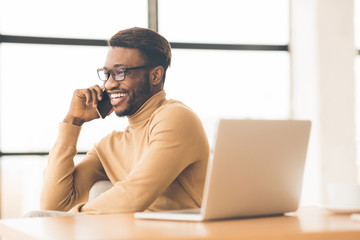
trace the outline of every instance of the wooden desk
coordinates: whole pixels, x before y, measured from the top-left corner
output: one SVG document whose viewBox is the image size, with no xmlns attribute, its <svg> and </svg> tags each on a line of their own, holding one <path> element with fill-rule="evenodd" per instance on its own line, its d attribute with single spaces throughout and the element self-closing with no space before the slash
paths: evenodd
<svg viewBox="0 0 360 240">
<path fill-rule="evenodd" d="M 75 239 L 187 239 L 255 239 L 259 240 L 264 239 L 297 239 L 305 239 L 309 240 L 320 239 L 328 240 L 337 239 L 345 240 L 350 239 L 360 239 L 360 221 L 351 220 L 349 215 L 336 215 L 315 207 L 310 208 L 303 208 L 297 212 L 285 216 L 247 219 L 242 219 L 219 221 L 201 223 L 199 222 L 184 222 L 164 221 L 142 220 L 134 219 L 133 214 L 100 215 L 96 216 L 92 215 L 87 215 L 71 217 L 9 219 L 0 221 L 0 233 L 6 240 L 19 239 L 23 240 L 30 239 L 39 239 L 50 240 L 64 239 L 68 240 Z"/>
</svg>

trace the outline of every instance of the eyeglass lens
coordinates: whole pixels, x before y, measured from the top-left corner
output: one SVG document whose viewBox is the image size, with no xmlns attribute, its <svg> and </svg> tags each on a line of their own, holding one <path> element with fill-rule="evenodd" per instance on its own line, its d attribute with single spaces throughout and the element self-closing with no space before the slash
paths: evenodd
<svg viewBox="0 0 360 240">
<path fill-rule="evenodd" d="M 124 69 L 120 68 L 119 69 L 115 68 L 111 70 L 101 69 L 98 70 L 98 73 L 100 80 L 105 81 L 110 77 L 110 73 L 113 78 L 113 79 L 117 81 L 121 81 L 124 80 L 125 76 L 125 72 Z"/>
</svg>

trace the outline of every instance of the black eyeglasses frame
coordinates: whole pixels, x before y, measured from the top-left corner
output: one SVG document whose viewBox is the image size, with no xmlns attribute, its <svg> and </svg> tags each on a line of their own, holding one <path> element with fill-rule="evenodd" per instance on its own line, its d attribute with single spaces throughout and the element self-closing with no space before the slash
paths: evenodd
<svg viewBox="0 0 360 240">
<path fill-rule="evenodd" d="M 119 82 L 124 81 L 126 77 L 126 73 L 131 70 L 144 69 L 142 68 L 154 67 L 154 65 L 151 65 L 147 64 L 149 65 L 144 65 L 133 67 L 123 68 L 125 67 L 116 67 L 112 69 L 109 70 L 105 68 L 98 68 L 97 71 L 98 76 L 101 81 L 105 82 L 109 79 L 110 75 L 112 76 L 115 81 Z M 100 72 L 107 73 L 107 75 L 106 79 L 103 79 Z M 118 74 L 116 74 L 112 71 L 115 69 L 121 69 Z M 116 76 L 120 76 L 118 75 L 123 74 L 123 76 L 121 76 L 121 79 L 116 79 Z"/>
</svg>

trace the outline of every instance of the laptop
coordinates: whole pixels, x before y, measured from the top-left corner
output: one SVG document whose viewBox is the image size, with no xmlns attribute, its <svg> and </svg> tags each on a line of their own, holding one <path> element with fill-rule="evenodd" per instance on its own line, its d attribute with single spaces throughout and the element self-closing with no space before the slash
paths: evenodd
<svg viewBox="0 0 360 240">
<path fill-rule="evenodd" d="M 201 208 L 165 211 L 159 212 L 136 212 L 134 216 L 140 219 L 175 220 L 192 221 L 203 221 L 224 219 L 278 215 L 297 210 L 302 188 L 302 180 L 311 125 L 311 121 L 303 120 L 246 120 L 220 119 L 218 126 L 212 161 L 209 160 Z"/>
</svg>

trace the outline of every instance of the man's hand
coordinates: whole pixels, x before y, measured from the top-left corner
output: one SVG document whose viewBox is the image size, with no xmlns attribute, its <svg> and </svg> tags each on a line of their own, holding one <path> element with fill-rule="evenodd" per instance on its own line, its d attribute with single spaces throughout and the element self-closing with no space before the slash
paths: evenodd
<svg viewBox="0 0 360 240">
<path fill-rule="evenodd" d="M 71 103 L 70 108 L 63 122 L 70 123 L 75 125 L 80 126 L 85 122 L 91 121 L 91 120 L 99 118 L 96 108 L 98 103 L 102 98 L 103 90 L 97 85 L 96 85 L 86 89 L 78 89 L 74 91 L 73 97 Z"/>
</svg>

